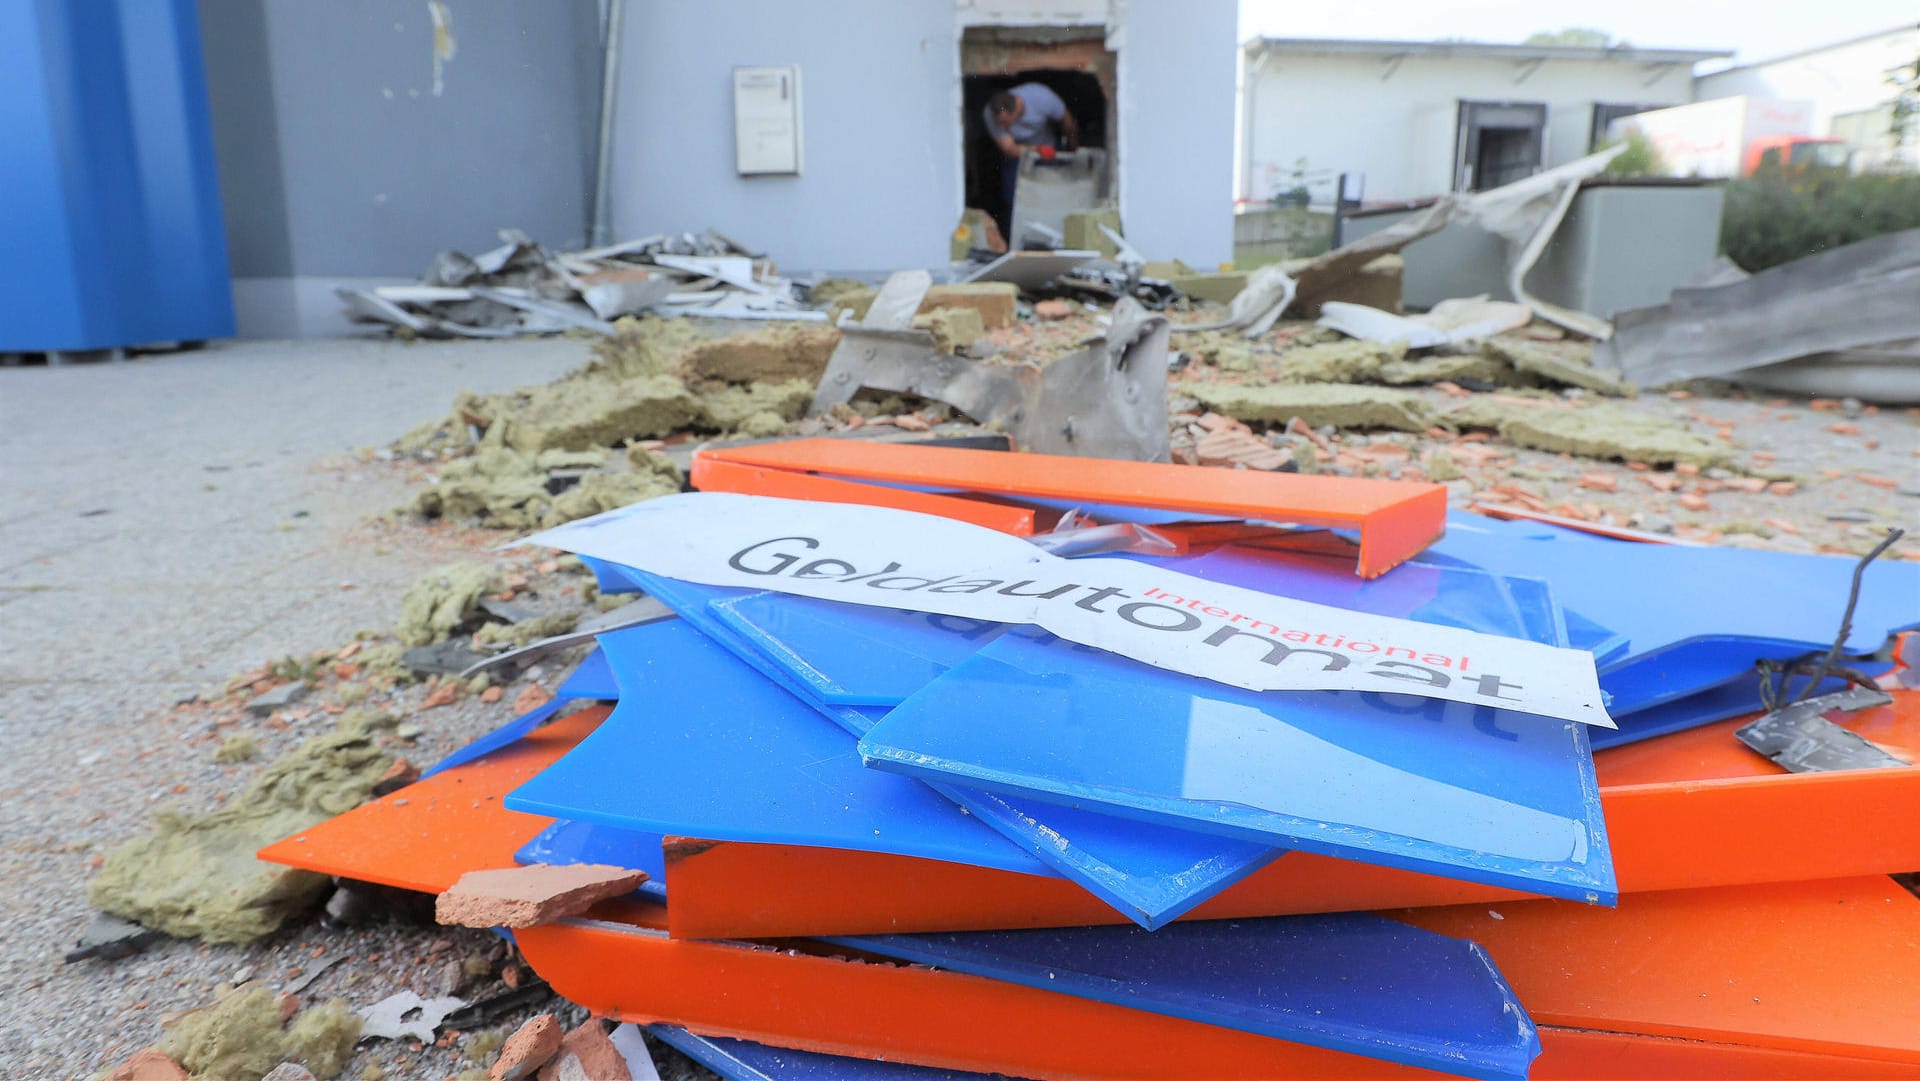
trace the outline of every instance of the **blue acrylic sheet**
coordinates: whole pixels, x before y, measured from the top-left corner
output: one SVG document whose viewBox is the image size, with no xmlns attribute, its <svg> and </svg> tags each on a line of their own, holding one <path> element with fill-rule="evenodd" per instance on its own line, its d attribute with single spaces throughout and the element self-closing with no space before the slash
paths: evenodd
<svg viewBox="0 0 1920 1081">
<path fill-rule="evenodd" d="M 1089 808 L 1360 860 L 1589 901 L 1612 901 L 1616 891 L 1585 726 L 1438 700 L 1354 692 L 1257 693 L 1153 668 L 1022 628 L 1003 635 L 883 718 L 860 743 L 869 765 L 923 778 Z M 1557 642 L 1560 626 L 1535 640 Z"/>
<path fill-rule="evenodd" d="M 422 776 L 430 776 L 477 759 L 514 743 L 550 719 L 569 703 L 585 700 L 615 700 L 618 696 L 617 682 L 601 650 L 595 649 L 587 654 L 556 690 L 552 699 L 450 754 L 424 772 Z"/>
<path fill-rule="evenodd" d="M 1599 751 L 1758 712 L 1765 708 L 1760 693 L 1760 677 L 1749 672 L 1719 686 L 1678 699 L 1666 701 L 1631 713 L 1614 715 L 1617 729 L 1593 729 L 1588 734 L 1594 750 Z M 1849 684 L 1847 680 L 1835 677 L 1825 680 L 1807 694 L 1822 694 L 1842 690 Z M 1804 678 L 1794 683 L 1794 693 L 1799 693 L 1807 686 Z"/>
<path fill-rule="evenodd" d="M 606 720 L 578 746 L 505 798 L 509 809 L 639 832 L 880 851 L 1036 874 L 1047 873 L 1042 864 L 918 782 L 862 769 L 851 740 L 803 702 L 763 678 L 680 619 L 627 628 L 600 636 L 601 646 L 622 684 L 620 701 Z"/>
<path fill-rule="evenodd" d="M 1339 914 L 1178 923 L 1152 933 L 1126 926 L 831 938 L 827 941 L 872 953 L 1353 1054 L 1473 1077 L 1523 1078 L 1540 1049 L 1537 1032 L 1511 989 L 1481 947 L 1364 912 Z"/>
<path fill-rule="evenodd" d="M 990 1081 L 1001 1076 L 779 1048 L 746 1040 L 698 1035 L 677 1026 L 657 1024 L 645 1026 L 646 1031 L 728 1081 Z"/>
<path fill-rule="evenodd" d="M 638 889 L 659 900 L 665 900 L 663 837 L 661 833 L 619 829 L 588 822 L 557 820 L 514 853 L 516 862 L 523 865 L 536 864 L 558 865 L 589 864 L 623 867 L 646 872 L 648 878 Z"/>
<path fill-rule="evenodd" d="M 1856 559 L 1744 549 L 1654 544 L 1608 539 L 1543 524 L 1498 521 L 1471 514 L 1452 514 L 1446 535 L 1419 557 L 1419 562 L 1463 564 L 1545 579 L 1563 605 L 1627 638 L 1629 654 L 1601 666 L 1601 686 L 1611 695 L 1613 712 L 1630 713 L 1711 689 L 1752 668 L 1756 660 L 1785 660 L 1830 646 L 1848 597 Z M 1860 656 L 1876 652 L 1891 633 L 1920 625 L 1920 563 L 1882 560 L 1868 566 L 1844 653 Z"/>
<path fill-rule="evenodd" d="M 1064 807 L 1047 806 L 1035 814 L 995 794 L 933 786 L 930 790 L 971 812 L 973 821 L 987 825 L 1063 877 L 1075 881 L 1137 923 L 1150 929 L 1173 919 L 1276 858 L 1280 851 L 1268 844 L 1202 835 Z M 776 685 L 786 687 L 800 702 L 810 701 L 803 682 L 743 641 L 715 612 L 712 603 L 741 595 L 743 591 L 696 585 L 605 564 L 591 564 L 623 589 L 644 589 Z M 868 730 L 885 708 L 835 705 L 812 700 L 814 709 L 846 730 L 842 751 L 854 752 L 853 738 Z"/>
</svg>

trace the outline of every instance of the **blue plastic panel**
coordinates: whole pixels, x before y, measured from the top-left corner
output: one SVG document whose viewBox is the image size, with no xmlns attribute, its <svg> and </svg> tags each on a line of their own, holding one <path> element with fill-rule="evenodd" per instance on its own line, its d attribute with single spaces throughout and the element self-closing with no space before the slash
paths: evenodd
<svg viewBox="0 0 1920 1081">
<path fill-rule="evenodd" d="M 1585 726 L 1438 700 L 1354 692 L 1257 693 L 1167 672 L 1041 635 L 1012 630 L 890 713 L 860 742 L 868 764 L 908 775 L 1080 806 L 1375 863 L 1589 901 L 1612 901 L 1615 885 Z"/>
<path fill-rule="evenodd" d="M 602 651 L 596 648 L 586 655 L 556 690 L 551 700 L 450 754 L 422 773 L 429 776 L 476 759 L 510 745 L 549 720 L 570 703 L 585 700 L 613 701 L 619 697 L 617 684 Z"/>
<path fill-rule="evenodd" d="M 622 684 L 621 702 L 595 732 L 504 800 L 508 809 L 656 834 L 836 847 L 910 855 L 1034 874 L 1047 873 L 1037 861 L 916 781 L 863 769 L 848 737 L 797 698 L 763 678 L 680 619 L 602 634 L 600 643 Z"/>
<path fill-rule="evenodd" d="M 645 1026 L 647 1032 L 729 1081 L 991 1081 L 999 1076 L 785 1049 L 743 1040 L 698 1035 L 676 1026 L 654 1024 Z"/>
<path fill-rule="evenodd" d="M 1540 1049 L 1537 1031 L 1511 989 L 1481 947 L 1367 913 L 1179 923 L 1152 933 L 1127 926 L 836 938 L 828 941 L 887 956 L 1305 1044 L 1471 1077 L 1523 1078 Z"/>
<path fill-rule="evenodd" d="M 1547 580 L 1561 604 L 1628 639 L 1630 653 L 1601 667 L 1601 685 L 1613 698 L 1612 711 L 1629 713 L 1717 687 L 1762 659 L 1783 660 L 1832 645 L 1850 588 L 1855 559 L 1743 549 L 1652 544 L 1614 540 L 1534 523 L 1502 522 L 1471 514 L 1451 514 L 1446 535 L 1419 557 L 1420 564 L 1461 563 Z M 1920 626 L 1920 563 L 1880 560 L 1868 566 L 1845 652 L 1862 655 L 1877 651 L 1891 632 Z"/>
<path fill-rule="evenodd" d="M 1759 676 L 1747 673 L 1717 687 L 1630 713 L 1615 715 L 1616 729 L 1593 729 L 1588 733 L 1595 752 L 1760 711 L 1764 708 L 1759 691 Z M 1842 690 L 1848 685 L 1845 679 L 1829 678 L 1811 693 L 1820 694 Z M 1795 694 L 1807 685 L 1803 678 L 1794 682 Z M 1865 666 L 1868 671 L 1887 666 Z"/>
<path fill-rule="evenodd" d="M 1276 858 L 1280 852 L 1271 845 L 1193 833 L 1072 808 L 1049 806 L 1033 812 L 998 795 L 935 785 L 930 790 L 970 811 L 975 822 L 986 824 L 1060 875 L 1077 882 L 1138 924 L 1151 928 L 1173 919 Z M 852 755 L 855 737 L 868 730 L 885 708 L 829 704 L 811 699 L 798 678 L 741 639 L 714 611 L 713 604 L 743 592 L 687 583 L 602 564 L 593 564 L 596 570 L 625 589 L 643 588 L 773 683 L 785 688 L 845 730 L 843 751 Z M 797 763 L 809 763 L 811 751 L 786 748 Z"/>
<path fill-rule="evenodd" d="M 999 635 L 1005 625 L 980 620 L 827 601 L 770 592 L 714 600 L 710 606 L 717 617 L 754 648 L 792 674 L 811 697 L 830 704 L 894 706 Z"/>
</svg>

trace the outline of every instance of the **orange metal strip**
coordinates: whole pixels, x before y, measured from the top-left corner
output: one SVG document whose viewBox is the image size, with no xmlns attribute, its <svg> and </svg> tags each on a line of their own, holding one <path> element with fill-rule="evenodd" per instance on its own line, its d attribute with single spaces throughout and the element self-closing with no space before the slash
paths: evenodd
<svg viewBox="0 0 1920 1081">
<path fill-rule="evenodd" d="M 696 489 L 782 497 L 822 502 L 891 507 L 960 520 L 1021 537 L 1035 533 L 1035 510 L 1001 503 L 873 485 L 785 470 L 763 468 L 731 462 L 703 451 L 695 454 L 691 480 Z"/>
<path fill-rule="evenodd" d="M 1630 893 L 1893 873 L 1920 868 L 1920 799 L 1920 768 L 1790 775 L 1739 745 L 1732 734 L 1748 717 L 1599 753 L 1595 758 L 1619 889 Z M 873 853 L 773 845 L 670 839 L 666 850 L 667 890 L 674 899 L 672 932 L 684 937 L 754 937 L 1056 926 L 1123 922 L 1118 914 L 1077 887 L 1057 879 Z M 1393 907 L 1419 907 L 1520 898 L 1525 895 L 1499 888 L 1303 853 L 1290 853 L 1196 908 L 1190 918 L 1224 918 Z M 1850 715 L 1842 723 L 1893 752 L 1920 758 L 1920 692 L 1900 691 L 1891 705 Z"/>
<path fill-rule="evenodd" d="M 1471 939 L 1486 949 L 1536 1022 L 1899 1062 L 1920 1065 L 1920 901 L 1886 876 L 1722 889 L 1701 889 L 1623 896 L 1616 911 L 1552 900 L 1396 911 L 1391 917 L 1446 935 Z"/>
<path fill-rule="evenodd" d="M 1476 503 L 1469 508 L 1480 515 L 1502 520 L 1525 520 L 1558 526 L 1578 531 L 1620 540 L 1671 545 L 1696 546 L 1696 542 L 1670 536 L 1622 527 L 1610 526 L 1575 518 L 1528 510 L 1524 508 L 1494 504 Z"/>
<path fill-rule="evenodd" d="M 468 764 L 428 777 L 258 851 L 260 859 L 308 870 L 427 893 L 443 892 L 468 870 L 513 866 L 513 853 L 553 822 L 550 818 L 509 811 L 501 806 L 501 797 L 554 762 L 599 725 L 612 709 L 602 705 L 585 708 L 535 730 L 517 743 Z"/>
<path fill-rule="evenodd" d="M 1089 503 L 1159 508 L 1178 512 L 1358 529 L 1361 533 L 1360 574 L 1374 578 L 1418 553 L 1445 531 L 1446 489 L 1434 484 L 1224 469 L 935 447 L 818 439 L 771 443 L 696 452 L 696 485 L 702 458 L 795 472 L 819 472 L 847 478 L 922 485 L 1020 497 L 1076 500 Z"/>
</svg>

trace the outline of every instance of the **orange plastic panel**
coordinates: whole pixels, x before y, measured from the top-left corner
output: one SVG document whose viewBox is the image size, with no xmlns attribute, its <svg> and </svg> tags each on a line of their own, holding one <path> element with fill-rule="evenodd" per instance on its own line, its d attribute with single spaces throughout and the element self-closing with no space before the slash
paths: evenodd
<svg viewBox="0 0 1920 1081">
<path fill-rule="evenodd" d="M 714 461 L 786 471 L 1023 497 L 1154 508 L 1178 512 L 1358 529 L 1361 535 L 1359 572 L 1374 578 L 1416 554 L 1445 532 L 1446 489 L 1435 484 L 1237 470 L 923 446 L 818 439 L 779 442 L 695 453 L 692 478 L 695 487 L 708 487 L 704 477 Z"/>
<path fill-rule="evenodd" d="M 984 978 L 938 970 L 734 943 L 675 940 L 642 925 L 657 922 L 628 905 L 626 919 L 570 921 L 515 933 L 524 957 L 561 995 L 594 1011 L 630 1021 L 675 1023 L 708 1035 L 754 1039 L 778 1046 L 1033 1077 L 1385 1078 L 1438 1076 L 1415 1069 Z M 1889 1020 L 1913 1004 L 1902 992 L 1870 1010 L 1873 1020 L 1836 1028 L 1834 1040 L 1800 1040 L 1802 1030 L 1818 1031 L 1824 1018 L 1816 993 L 1802 993 L 1770 1011 L 1754 1013 L 1763 1023 L 1721 1025 L 1725 1038 L 1711 1041 L 1668 1038 L 1637 1031 L 1606 1031 L 1603 1018 L 1540 1028 L 1544 1051 L 1531 1070 L 1533 1078 L 1911 1077 L 1905 1025 Z M 1690 978 L 1660 960 L 1658 938 L 1674 920 L 1656 904 L 1630 916 L 1563 902 L 1528 902 L 1513 910 L 1551 904 L 1620 920 L 1625 952 L 1600 965 L 1608 994 L 1674 997 L 1659 980 L 1743 985 L 1782 975 L 1752 960 L 1795 949 L 1789 930 L 1773 951 L 1736 951 Z M 1912 921 L 1832 904 L 1840 896 L 1864 900 L 1863 883 L 1824 883 L 1807 894 L 1843 914 L 1814 923 L 1842 933 L 1846 951 L 1912 936 Z M 1739 894 L 1722 893 L 1687 909 L 1698 920 L 1728 919 L 1750 933 Z M 1869 986 L 1857 985 L 1833 1001 L 1841 1009 L 1874 995 Z M 1905 951 L 1860 971 L 1867 977 L 1911 960 Z M 1680 1002 L 1671 1016 L 1691 1022 L 1713 1010 Z M 1547 949 L 1550 960 L 1585 972 L 1584 958 Z M 1836 1043 L 1847 1052 L 1769 1043 Z"/>
<path fill-rule="evenodd" d="M 773 496 L 814 501 L 890 507 L 946 517 L 1021 536 L 1035 533 L 1035 512 L 1032 508 L 862 483 L 785 470 L 769 469 L 731 462 L 702 451 L 695 455 L 694 483 L 702 490 Z"/>
<path fill-rule="evenodd" d="M 435 894 L 450 887 L 468 870 L 514 866 L 514 853 L 554 821 L 550 818 L 510 811 L 500 805 L 503 796 L 562 756 L 589 733 L 612 711 L 610 706 L 588 707 L 537 729 L 516 743 L 472 762 L 426 778 L 258 851 L 262 860 L 347 878 Z"/>
<path fill-rule="evenodd" d="M 1893 873 L 1920 866 L 1920 767 L 1792 775 L 1736 743 L 1732 734 L 1744 718 L 1601 752 L 1595 761 L 1620 890 L 1631 893 Z M 912 858 L 832 849 L 674 839 L 666 847 L 667 890 L 674 899 L 672 931 L 685 937 L 745 937 L 1055 926 L 1121 922 L 1113 911 L 1066 881 Z M 1310 854 L 1290 853 L 1196 908 L 1192 919 L 1458 904 L 1522 897 L 1514 891 Z M 1920 757 L 1920 691 L 1898 691 L 1892 705 L 1850 715 L 1843 724 L 1897 753 Z"/>
<path fill-rule="evenodd" d="M 1920 900 L 1886 877 L 1623 895 L 1617 911 L 1551 900 L 1393 912 L 1392 917 L 1442 934 L 1472 939 L 1485 948 L 1537 1022 L 1897 1062 L 1920 1069 Z"/>
</svg>

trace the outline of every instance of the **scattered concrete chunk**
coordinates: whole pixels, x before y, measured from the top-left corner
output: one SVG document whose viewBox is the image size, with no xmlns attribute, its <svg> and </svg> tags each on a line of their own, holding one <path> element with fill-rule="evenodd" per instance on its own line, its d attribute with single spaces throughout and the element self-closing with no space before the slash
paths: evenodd
<svg viewBox="0 0 1920 1081">
<path fill-rule="evenodd" d="M 1415 392 L 1381 387 L 1322 384 L 1249 386 L 1188 382 L 1179 388 L 1181 392 L 1215 411 L 1249 423 L 1282 425 L 1295 416 L 1310 427 L 1332 426 L 1336 428 L 1389 428 L 1421 433 L 1435 422 L 1431 407 Z"/>
<path fill-rule="evenodd" d="M 481 928 L 502 927 L 514 928 L 534 926 L 583 911 L 599 901 L 629 893 L 648 877 L 645 873 L 621 867 L 586 864 L 560 866 L 535 864 L 516 868 L 468 872 L 437 898 L 435 916 L 440 924 Z"/>
<path fill-rule="evenodd" d="M 634 1081 L 625 1057 L 608 1037 L 601 1021 L 590 1018 L 579 1027 L 566 1034 L 557 1055 L 539 1070 L 537 1081 Z"/>
<path fill-rule="evenodd" d="M 246 711 L 255 716 L 266 716 L 304 697 L 308 689 L 304 681 L 292 680 L 263 693 L 248 702 L 245 707 Z"/>
<path fill-rule="evenodd" d="M 97 913 L 78 939 L 75 948 L 64 955 L 64 961 L 71 963 L 88 959 L 110 960 L 133 955 L 163 937 L 162 933 L 111 915 Z"/>
<path fill-rule="evenodd" d="M 559 1052 L 563 1038 L 563 1030 L 557 1018 L 551 1014 L 542 1014 L 530 1019 L 508 1038 L 488 1074 L 489 1081 L 520 1081 L 547 1063 Z"/>
</svg>

